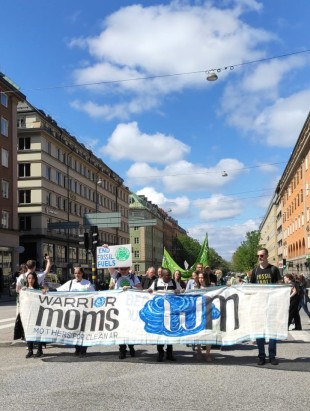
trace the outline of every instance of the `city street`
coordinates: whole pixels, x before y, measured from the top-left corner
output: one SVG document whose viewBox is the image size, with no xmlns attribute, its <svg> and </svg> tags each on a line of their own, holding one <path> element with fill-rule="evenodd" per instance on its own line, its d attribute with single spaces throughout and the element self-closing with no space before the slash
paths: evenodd
<svg viewBox="0 0 310 411">
<path fill-rule="evenodd" d="M 48 345 L 41 359 L 26 359 L 26 344 L 20 341 L 12 343 L 13 328 L 16 309 L 14 300 L 0 301 L 0 371 L 1 375 L 0 398 L 2 409 L 9 410 L 73 409 L 78 410 L 155 410 L 199 410 L 203 409 L 224 410 L 306 410 L 309 406 L 310 358 L 309 342 L 310 338 L 310 324 L 307 317 L 302 315 L 303 331 L 290 331 L 288 340 L 278 344 L 278 356 L 280 363 L 277 367 L 267 364 L 261 367 L 256 365 L 257 350 L 255 344 L 249 342 L 224 349 L 211 349 L 213 363 L 196 360 L 190 347 L 179 345 L 174 346 L 177 362 L 156 363 L 156 346 L 136 346 L 137 354 L 135 358 L 118 359 L 117 347 L 90 347 L 86 358 L 78 358 L 73 355 L 74 348 L 60 345 Z"/>
</svg>

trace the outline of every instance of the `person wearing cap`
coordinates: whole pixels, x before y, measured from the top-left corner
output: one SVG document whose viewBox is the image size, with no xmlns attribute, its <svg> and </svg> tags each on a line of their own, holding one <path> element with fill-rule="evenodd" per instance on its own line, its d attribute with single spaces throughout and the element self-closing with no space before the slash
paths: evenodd
<svg viewBox="0 0 310 411">
<path fill-rule="evenodd" d="M 136 274 L 130 273 L 130 267 L 119 267 L 118 270 L 114 269 L 109 269 L 111 277 L 111 280 L 109 288 L 112 289 L 125 291 L 129 289 L 136 289 L 141 290 L 142 288 L 140 281 Z M 126 359 L 127 348 L 126 344 L 119 344 L 119 359 Z M 134 345 L 128 343 L 128 346 L 131 357 L 135 357 L 135 352 Z"/>
</svg>

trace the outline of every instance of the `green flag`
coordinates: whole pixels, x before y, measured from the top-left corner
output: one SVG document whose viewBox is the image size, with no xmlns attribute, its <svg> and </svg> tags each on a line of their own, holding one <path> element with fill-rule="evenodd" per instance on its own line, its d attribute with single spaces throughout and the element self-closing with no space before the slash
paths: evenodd
<svg viewBox="0 0 310 411">
<path fill-rule="evenodd" d="M 202 245 L 199 253 L 194 264 L 191 268 L 191 270 L 195 270 L 197 263 L 202 263 L 204 267 L 208 265 L 209 265 L 209 254 L 208 237 L 207 232 L 205 238 L 205 239 Z"/>
<path fill-rule="evenodd" d="M 176 262 L 173 259 L 165 248 L 164 247 L 164 252 L 162 262 L 162 266 L 163 268 L 167 268 L 171 271 L 172 275 L 176 270 L 180 271 L 182 275 L 186 272 L 184 269 L 180 268 Z"/>
</svg>

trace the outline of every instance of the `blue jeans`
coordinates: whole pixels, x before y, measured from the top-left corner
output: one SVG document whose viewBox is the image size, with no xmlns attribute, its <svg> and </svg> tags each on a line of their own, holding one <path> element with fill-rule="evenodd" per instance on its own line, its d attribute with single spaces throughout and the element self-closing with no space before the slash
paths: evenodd
<svg viewBox="0 0 310 411">
<path fill-rule="evenodd" d="M 265 348 L 265 339 L 263 338 L 258 338 L 256 340 L 258 348 L 259 354 L 258 353 L 259 358 L 264 358 L 266 357 Z M 276 340 L 274 339 L 269 339 L 269 358 L 275 358 L 276 356 Z"/>
</svg>

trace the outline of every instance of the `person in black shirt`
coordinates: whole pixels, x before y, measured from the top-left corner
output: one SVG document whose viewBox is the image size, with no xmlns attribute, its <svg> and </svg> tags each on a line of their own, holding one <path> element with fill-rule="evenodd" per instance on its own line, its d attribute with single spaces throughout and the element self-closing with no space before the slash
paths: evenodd
<svg viewBox="0 0 310 411">
<path fill-rule="evenodd" d="M 272 284 L 277 283 L 281 281 L 281 276 L 278 268 L 268 263 L 268 250 L 265 248 L 260 248 L 257 253 L 258 263 L 257 267 L 252 271 L 250 282 L 256 284 Z M 256 338 L 259 353 L 257 365 L 264 365 L 266 361 L 265 346 L 265 338 Z M 269 362 L 273 365 L 278 365 L 278 361 L 276 358 L 276 340 L 269 338 Z"/>
</svg>

